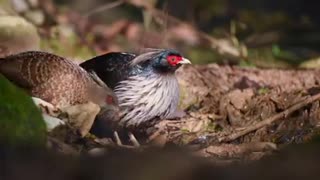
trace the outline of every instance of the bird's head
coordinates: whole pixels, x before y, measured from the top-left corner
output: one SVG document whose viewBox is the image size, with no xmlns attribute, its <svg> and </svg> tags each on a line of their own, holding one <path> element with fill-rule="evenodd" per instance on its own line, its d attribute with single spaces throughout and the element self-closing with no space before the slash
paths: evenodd
<svg viewBox="0 0 320 180">
<path fill-rule="evenodd" d="M 132 65 L 139 65 L 143 67 L 148 67 L 153 69 L 159 72 L 173 72 L 178 69 L 181 65 L 186 64 L 191 64 L 190 60 L 187 59 L 183 57 L 180 53 L 175 50 L 169 49 L 155 49 L 157 50 L 152 50 L 148 52 L 144 53 L 141 54 L 134 58 L 132 62 Z"/>
<path fill-rule="evenodd" d="M 107 92 L 104 97 L 101 97 L 102 104 L 101 107 L 100 105 L 101 109 L 98 115 L 97 114 L 97 118 L 99 118 L 99 120 L 103 121 L 107 124 L 111 124 L 115 123 L 119 120 L 120 116 L 119 117 L 120 110 L 118 102 L 116 95 L 112 92 Z"/>
<path fill-rule="evenodd" d="M 117 130 L 119 121 L 120 119 L 120 110 L 119 106 L 118 101 L 115 94 L 111 91 L 107 93 L 102 97 L 101 98 L 100 111 L 97 115 L 90 131 L 93 134 L 99 137 L 112 137 L 114 129 L 115 130 Z"/>
<path fill-rule="evenodd" d="M 99 105 L 101 109 L 97 117 L 102 120 L 105 121 L 115 122 L 119 120 L 119 114 L 120 110 L 117 97 L 115 93 L 93 72 L 90 72 L 89 74 L 95 83 L 96 84 L 91 87 L 90 99 L 95 103 Z"/>
</svg>

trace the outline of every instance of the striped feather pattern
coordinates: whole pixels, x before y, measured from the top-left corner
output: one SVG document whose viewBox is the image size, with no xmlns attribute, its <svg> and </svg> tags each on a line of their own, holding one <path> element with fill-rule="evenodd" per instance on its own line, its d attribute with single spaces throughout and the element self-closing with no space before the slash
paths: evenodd
<svg viewBox="0 0 320 180">
<path fill-rule="evenodd" d="M 115 91 L 118 98 L 121 111 L 121 119 L 120 123 L 126 126 L 137 126 L 142 123 L 152 120 L 156 117 L 165 118 L 175 111 L 178 104 L 179 98 L 179 88 L 177 80 L 174 74 L 166 74 L 151 73 L 147 74 L 142 74 L 130 77 L 126 80 L 122 81 L 116 86 Z"/>
<path fill-rule="evenodd" d="M 12 55 L 0 60 L 0 72 L 8 78 L 8 79 L 24 89 L 32 96 L 40 98 L 61 108 L 72 105 L 85 103 L 90 100 L 101 106 L 105 104 L 104 99 L 105 96 L 112 93 L 111 90 L 106 87 L 102 87 L 95 82 L 86 71 L 71 61 L 62 57 L 50 53 L 35 51 L 30 51 L 22 53 Z"/>
</svg>

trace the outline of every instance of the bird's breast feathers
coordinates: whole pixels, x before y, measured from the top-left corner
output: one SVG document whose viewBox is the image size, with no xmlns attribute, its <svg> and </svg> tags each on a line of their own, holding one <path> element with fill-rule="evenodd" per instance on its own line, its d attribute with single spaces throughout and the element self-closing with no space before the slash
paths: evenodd
<svg viewBox="0 0 320 180">
<path fill-rule="evenodd" d="M 125 80 L 120 82 L 115 88 L 115 92 L 118 98 L 122 113 L 121 122 L 129 126 L 135 126 L 145 122 L 153 119 L 156 117 L 165 118 L 169 115 L 175 111 L 178 104 L 179 98 L 179 88 L 177 80 L 174 74 L 163 75 L 152 73 L 148 75 L 138 75 L 132 76 Z"/>
</svg>

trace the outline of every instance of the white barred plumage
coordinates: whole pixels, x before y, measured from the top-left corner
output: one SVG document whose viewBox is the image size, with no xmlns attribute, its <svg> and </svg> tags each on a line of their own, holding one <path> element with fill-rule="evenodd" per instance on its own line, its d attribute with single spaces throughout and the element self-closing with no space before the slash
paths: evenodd
<svg viewBox="0 0 320 180">
<path fill-rule="evenodd" d="M 121 107 L 121 116 L 120 124 L 126 124 L 126 126 L 136 126 L 143 122 L 146 122 L 155 118 L 156 117 L 165 118 L 175 111 L 178 104 L 179 98 L 179 88 L 177 80 L 174 74 L 170 74 L 162 75 L 155 73 L 151 73 L 147 75 L 139 75 L 133 76 L 126 80 L 119 83 L 119 85 L 115 87 L 115 92 L 118 98 L 120 109 Z"/>
</svg>

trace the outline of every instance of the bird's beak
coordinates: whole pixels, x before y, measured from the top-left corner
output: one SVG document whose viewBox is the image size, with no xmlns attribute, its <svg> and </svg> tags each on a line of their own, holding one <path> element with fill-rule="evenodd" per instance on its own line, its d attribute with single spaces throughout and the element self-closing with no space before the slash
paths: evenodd
<svg viewBox="0 0 320 180">
<path fill-rule="evenodd" d="M 181 58 L 183 59 L 177 64 L 191 64 L 191 61 L 185 58 Z"/>
</svg>

